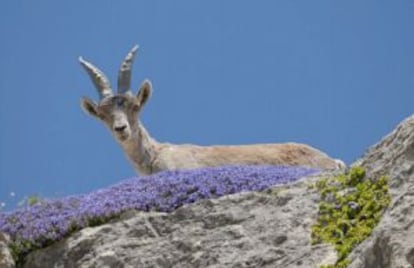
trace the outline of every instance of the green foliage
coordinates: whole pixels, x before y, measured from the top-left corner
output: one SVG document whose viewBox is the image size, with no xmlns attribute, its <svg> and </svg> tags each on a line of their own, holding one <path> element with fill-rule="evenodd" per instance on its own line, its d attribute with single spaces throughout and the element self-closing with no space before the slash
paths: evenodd
<svg viewBox="0 0 414 268">
<path fill-rule="evenodd" d="M 33 195 L 27 196 L 23 199 L 16 205 L 19 207 L 24 207 L 33 206 L 40 203 L 44 201 L 44 199 L 38 195 L 34 194 Z"/>
<path fill-rule="evenodd" d="M 33 195 L 35 196 L 29 196 L 27 199 L 27 204 L 30 206 L 32 206 L 39 203 L 40 201 L 41 203 L 41 198 L 37 196 Z"/>
<path fill-rule="evenodd" d="M 37 241 L 30 241 L 19 236 L 14 239 L 9 245 L 12 256 L 15 261 L 16 267 L 23 267 L 25 258 L 29 252 L 42 248 L 46 247 L 54 243 L 55 239 L 45 236 L 44 239 Z M 98 226 L 111 221 L 115 219 L 119 219 L 120 215 L 119 213 L 117 214 L 110 214 L 99 216 L 95 216 L 85 217 L 84 220 L 86 222 L 86 226 L 91 227 Z M 70 223 L 68 231 L 68 235 L 82 228 L 74 220 Z M 8 219 L 10 221 L 18 223 L 18 219 L 13 217 Z"/>
<path fill-rule="evenodd" d="M 391 198 L 388 192 L 388 181 L 387 177 L 381 177 L 376 180 L 372 180 L 366 177 L 365 170 L 361 167 L 352 167 L 350 171 L 332 178 L 323 178 L 314 185 L 321 195 L 322 200 L 319 205 L 319 216 L 316 224 L 312 226 L 312 244 L 321 243 L 332 243 L 337 251 L 338 259 L 334 265 L 326 265 L 320 267 L 322 268 L 345 268 L 349 263 L 348 256 L 356 245 L 360 243 L 370 235 L 374 227 L 378 224 L 383 212 L 390 202 Z"/>
<path fill-rule="evenodd" d="M 32 247 L 31 243 L 27 241 L 19 241 L 19 240 L 10 244 L 9 246 L 11 253 L 16 265 L 16 267 L 21 267 L 23 266 L 22 262 L 23 263 L 24 256 L 23 256 L 22 252 L 28 252 Z"/>
</svg>

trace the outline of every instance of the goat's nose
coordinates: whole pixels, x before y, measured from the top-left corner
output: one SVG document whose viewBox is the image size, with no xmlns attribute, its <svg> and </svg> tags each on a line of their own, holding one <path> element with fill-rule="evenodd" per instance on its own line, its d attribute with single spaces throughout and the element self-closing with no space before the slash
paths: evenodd
<svg viewBox="0 0 414 268">
<path fill-rule="evenodd" d="M 120 132 L 124 131 L 125 130 L 127 126 L 125 125 L 121 125 L 123 126 L 115 126 L 114 129 L 115 131 Z"/>
</svg>

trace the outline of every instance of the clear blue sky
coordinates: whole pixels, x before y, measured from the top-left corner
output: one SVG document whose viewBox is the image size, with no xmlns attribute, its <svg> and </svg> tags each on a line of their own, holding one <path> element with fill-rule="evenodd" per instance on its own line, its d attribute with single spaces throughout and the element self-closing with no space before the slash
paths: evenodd
<svg viewBox="0 0 414 268">
<path fill-rule="evenodd" d="M 153 81 L 154 91 L 141 119 L 156 140 L 178 143 L 215 144 L 243 144 L 293 141 L 307 143 L 349 163 L 360 157 L 367 148 L 386 134 L 401 120 L 414 112 L 414 1 L 393 1 L 135 1 L 8 1 L 0 3 L 0 202 L 6 202 L 9 209 L 26 195 L 37 194 L 49 197 L 88 192 L 134 175 L 134 171 L 107 129 L 101 123 L 83 114 L 79 105 L 81 96 L 97 97 L 94 87 L 76 59 L 81 55 L 103 69 L 114 85 L 121 60 L 134 44 L 141 45 L 134 67 L 133 84 L 136 89 L 145 77 Z"/>
</svg>

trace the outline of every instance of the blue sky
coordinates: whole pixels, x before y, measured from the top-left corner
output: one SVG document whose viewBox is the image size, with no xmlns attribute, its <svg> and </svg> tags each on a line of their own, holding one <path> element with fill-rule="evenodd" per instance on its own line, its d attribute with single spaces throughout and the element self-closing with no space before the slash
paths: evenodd
<svg viewBox="0 0 414 268">
<path fill-rule="evenodd" d="M 154 91 L 142 114 L 142 121 L 156 140 L 178 143 L 215 144 L 243 144 L 293 141 L 307 143 L 349 163 L 361 156 L 366 149 L 390 131 L 399 122 L 413 112 L 414 88 L 414 1 L 147 1 L 10 1 L 0 3 L 0 202 L 6 202 L 6 209 L 10 209 L 25 196 L 36 194 L 47 197 L 55 197 L 91 191 L 134 175 L 134 171 L 107 129 L 99 122 L 84 114 L 78 105 L 83 95 L 98 99 L 95 89 L 76 59 L 83 56 L 101 68 L 115 85 L 120 62 L 134 44 L 140 45 L 132 80 L 136 89 L 145 77 L 153 81 Z"/>
</svg>

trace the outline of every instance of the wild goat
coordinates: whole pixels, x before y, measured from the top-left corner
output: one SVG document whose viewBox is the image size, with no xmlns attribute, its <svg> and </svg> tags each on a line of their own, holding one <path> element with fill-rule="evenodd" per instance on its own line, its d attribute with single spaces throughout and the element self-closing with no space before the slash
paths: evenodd
<svg viewBox="0 0 414 268">
<path fill-rule="evenodd" d="M 343 161 L 332 159 L 322 152 L 305 144 L 290 143 L 280 144 L 261 144 L 234 146 L 200 146 L 188 144 L 180 145 L 165 143 L 159 143 L 151 137 L 138 118 L 152 91 L 152 87 L 149 79 L 143 82 L 138 93 L 134 96 L 130 89 L 131 71 L 133 62 L 138 46 L 134 46 L 127 55 L 121 65 L 118 78 L 118 92 L 114 95 L 109 81 L 102 71 L 81 57 L 78 59 L 92 80 L 100 96 L 99 104 L 85 97 L 81 101 L 81 106 L 85 112 L 105 123 L 123 149 L 137 172 L 141 174 L 150 174 L 165 170 L 188 169 L 226 165 L 244 164 L 249 165 L 289 165 L 314 167 L 324 169 L 334 169 L 343 167 Z"/>
</svg>

